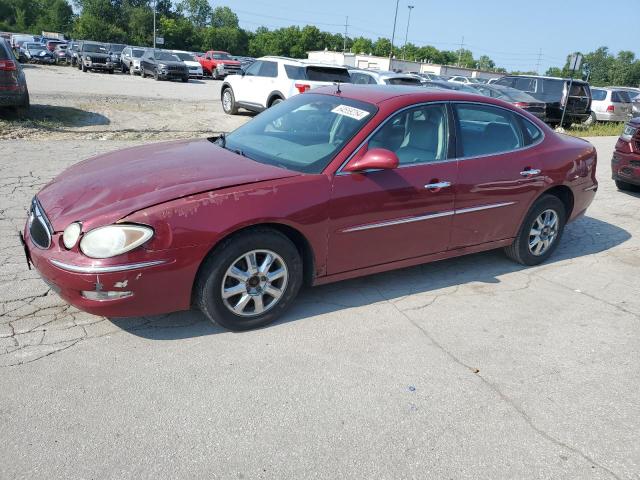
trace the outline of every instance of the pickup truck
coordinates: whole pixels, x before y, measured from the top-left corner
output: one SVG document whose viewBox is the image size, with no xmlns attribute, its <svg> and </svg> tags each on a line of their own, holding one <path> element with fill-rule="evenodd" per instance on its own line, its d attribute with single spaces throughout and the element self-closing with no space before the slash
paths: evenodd
<svg viewBox="0 0 640 480">
<path fill-rule="evenodd" d="M 239 61 L 232 59 L 229 53 L 222 51 L 209 50 L 202 56 L 197 56 L 196 59 L 202 66 L 204 75 L 209 75 L 214 79 L 221 79 L 230 74 L 241 73 L 241 65 Z"/>
</svg>

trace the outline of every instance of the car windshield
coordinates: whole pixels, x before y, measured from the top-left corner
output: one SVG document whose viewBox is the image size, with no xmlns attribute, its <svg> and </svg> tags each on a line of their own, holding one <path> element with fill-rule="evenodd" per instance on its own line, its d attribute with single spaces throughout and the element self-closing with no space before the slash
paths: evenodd
<svg viewBox="0 0 640 480">
<path fill-rule="evenodd" d="M 119 44 L 111 44 L 110 47 L 110 51 L 114 53 L 121 53 L 122 51 L 125 47 L 125 45 Z"/>
<path fill-rule="evenodd" d="M 213 57 L 214 59 L 223 60 L 233 60 L 228 54 L 224 53 L 213 53 Z"/>
<path fill-rule="evenodd" d="M 139 58 L 143 56 L 144 54 L 144 50 L 142 49 L 133 49 L 132 52 L 132 56 L 136 58 Z"/>
<path fill-rule="evenodd" d="M 36 50 L 40 49 L 41 50 L 45 48 L 41 45 L 37 43 L 27 43 L 26 46 L 26 48 L 32 50 Z"/>
<path fill-rule="evenodd" d="M 295 97 L 267 110 L 230 134 L 218 143 L 228 149 L 240 153 L 256 161 L 304 173 L 320 173 L 335 156 L 374 115 L 377 109 L 374 105 L 364 102 L 327 95 L 307 93 Z"/>
<path fill-rule="evenodd" d="M 86 44 L 82 47 L 84 52 L 95 53 L 107 53 L 107 50 L 105 46 L 96 44 Z"/>
<path fill-rule="evenodd" d="M 174 55 L 167 52 L 156 52 L 155 54 L 155 58 L 156 60 L 165 61 L 179 61 L 179 59 Z"/>
<path fill-rule="evenodd" d="M 193 55 L 188 53 L 179 52 L 172 54 L 180 59 L 180 60 L 185 61 L 196 61 Z"/>
</svg>

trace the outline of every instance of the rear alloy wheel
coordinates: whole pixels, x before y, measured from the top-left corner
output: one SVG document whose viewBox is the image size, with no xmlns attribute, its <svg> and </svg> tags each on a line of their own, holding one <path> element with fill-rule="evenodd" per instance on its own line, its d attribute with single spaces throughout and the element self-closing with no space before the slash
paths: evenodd
<svg viewBox="0 0 640 480">
<path fill-rule="evenodd" d="M 218 247 L 205 262 L 202 266 L 196 286 L 196 295 L 198 306 L 210 320 L 228 329 L 238 331 L 260 327 L 273 322 L 291 305 L 302 283 L 302 262 L 297 248 L 287 237 L 274 230 L 260 228 L 230 238 Z"/>
<path fill-rule="evenodd" d="M 132 76 L 136 75 L 135 74 L 135 70 L 133 65 L 130 65 L 129 68 L 129 74 Z"/>
<path fill-rule="evenodd" d="M 222 94 L 222 104 L 224 112 L 228 114 L 233 115 L 237 114 L 238 110 L 233 92 L 231 87 L 226 87 Z"/>
<path fill-rule="evenodd" d="M 505 248 L 506 254 L 513 260 L 524 265 L 532 266 L 542 263 L 548 259 L 557 247 L 563 232 L 566 221 L 566 212 L 565 207 L 561 200 L 552 195 L 544 195 L 535 202 L 526 217 L 513 244 Z"/>
</svg>

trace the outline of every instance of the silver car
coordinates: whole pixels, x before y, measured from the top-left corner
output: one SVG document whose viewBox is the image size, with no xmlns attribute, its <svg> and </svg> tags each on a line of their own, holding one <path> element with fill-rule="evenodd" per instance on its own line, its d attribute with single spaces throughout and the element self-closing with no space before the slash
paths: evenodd
<svg viewBox="0 0 640 480">
<path fill-rule="evenodd" d="M 122 51 L 120 55 L 120 60 L 121 68 L 123 73 L 129 72 L 131 75 L 140 74 L 140 63 L 141 59 L 145 52 L 146 47 L 126 46 Z"/>
<path fill-rule="evenodd" d="M 605 88 L 591 88 L 592 97 L 591 112 L 591 118 L 585 123 L 592 123 L 595 121 L 627 122 L 632 116 L 632 104 L 628 92 L 619 89 Z"/>
<path fill-rule="evenodd" d="M 415 75 L 409 74 L 397 73 L 390 71 L 380 71 L 368 70 L 350 69 L 349 72 L 353 84 L 370 84 L 393 85 L 406 85 L 421 86 L 423 82 L 422 79 Z"/>
<path fill-rule="evenodd" d="M 632 115 L 635 119 L 635 117 L 640 117 L 640 88 L 628 87 L 623 87 L 611 86 L 607 88 L 615 89 L 625 91 L 628 93 L 632 103 Z"/>
</svg>

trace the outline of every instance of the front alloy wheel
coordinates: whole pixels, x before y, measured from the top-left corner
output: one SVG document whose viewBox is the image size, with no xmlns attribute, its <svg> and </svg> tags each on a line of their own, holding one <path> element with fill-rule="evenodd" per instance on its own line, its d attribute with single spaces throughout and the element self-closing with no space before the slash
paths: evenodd
<svg viewBox="0 0 640 480">
<path fill-rule="evenodd" d="M 257 227 L 226 239 L 210 254 L 201 267 L 194 287 L 195 303 L 211 321 L 231 330 L 240 331 L 260 327 L 273 322 L 291 305 L 302 283 L 302 261 L 298 249 L 285 235 L 272 229 Z"/>
<path fill-rule="evenodd" d="M 275 306 L 282 297 L 287 285 L 288 277 L 288 272 L 285 261 L 275 252 L 268 250 L 253 250 L 237 258 L 227 270 L 222 282 L 221 293 L 224 304 L 232 313 L 242 317 L 252 317 L 266 312 Z"/>
</svg>

